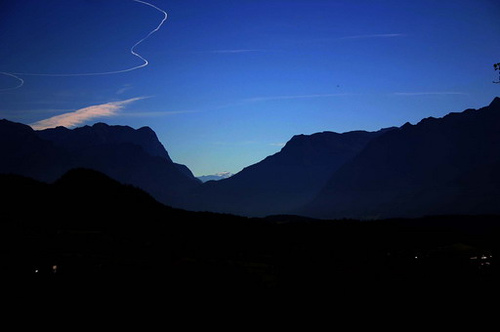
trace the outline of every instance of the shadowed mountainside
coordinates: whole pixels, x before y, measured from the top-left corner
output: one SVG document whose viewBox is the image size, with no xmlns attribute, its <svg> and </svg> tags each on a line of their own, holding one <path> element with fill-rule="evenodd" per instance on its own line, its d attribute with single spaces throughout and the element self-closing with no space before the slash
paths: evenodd
<svg viewBox="0 0 500 332">
<path fill-rule="evenodd" d="M 145 127 L 136 130 L 126 126 L 111 126 L 101 123 L 71 130 L 61 127 L 39 131 L 32 130 L 29 126 L 4 120 L 0 120 L 0 174 L 21 174 L 50 184 L 72 168 L 81 167 L 98 170 L 122 183 L 136 186 L 150 193 L 154 198 L 167 205 L 194 211 L 207 211 L 257 217 L 279 214 L 297 214 L 315 218 L 336 219 L 343 218 L 370 219 L 404 217 L 416 217 L 439 214 L 500 214 L 500 153 L 500 98 L 495 98 L 489 106 L 446 115 L 442 118 L 427 118 L 414 125 L 408 123 L 399 128 L 389 128 L 374 132 L 356 131 L 341 134 L 330 132 L 294 136 L 280 151 L 226 179 L 201 183 L 186 166 L 174 163 L 152 129 Z"/>
<path fill-rule="evenodd" d="M 29 126 L 4 120 L 0 120 L 0 155 L 2 159 L 0 166 L 0 173 L 24 175 L 45 182 L 52 182 L 72 168 L 80 167 L 98 170 L 123 183 L 135 185 L 147 191 L 160 201 L 169 205 L 176 205 L 179 197 L 182 193 L 195 187 L 201 183 L 186 166 L 172 162 L 167 152 L 157 138 L 156 134 L 148 126 L 136 130 L 126 126 L 111 126 L 100 123 L 71 130 L 63 127 L 39 131 L 35 131 Z"/>
<path fill-rule="evenodd" d="M 446 115 L 442 118 L 427 118 L 414 125 L 408 123 L 398 128 L 390 128 L 371 133 L 359 131 L 340 134 L 329 132 L 294 136 L 281 151 L 245 169 L 228 179 L 205 183 L 187 196 L 183 207 L 192 210 L 221 212 L 252 216 L 262 216 L 286 213 L 327 219 L 340 218 L 372 219 L 402 217 L 419 217 L 436 214 L 500 214 L 500 155 L 497 150 L 500 145 L 500 98 L 495 98 L 489 106 Z"/>
<path fill-rule="evenodd" d="M 373 140 L 354 158 L 342 166 L 331 178 L 318 196 L 304 208 L 294 212 L 304 215 L 323 218 L 359 218 L 363 219 L 397 217 L 416 217 L 438 214 L 469 214 L 500 213 L 500 110 L 500 98 L 495 98 L 490 105 L 477 110 L 469 109 L 459 113 L 451 113 L 442 118 L 427 118 L 414 125 L 408 123 L 398 129 L 388 132 Z"/>
<path fill-rule="evenodd" d="M 204 184 L 187 197 L 185 208 L 193 210 L 223 212 L 251 216 L 263 216 L 274 214 L 287 213 L 308 202 L 314 198 L 334 172 L 347 161 L 360 152 L 369 141 L 392 128 L 375 132 L 355 131 L 341 134 L 333 132 L 324 132 L 311 135 L 296 135 L 285 145 L 281 151 L 259 162 L 244 169 L 230 178 Z"/>
</svg>

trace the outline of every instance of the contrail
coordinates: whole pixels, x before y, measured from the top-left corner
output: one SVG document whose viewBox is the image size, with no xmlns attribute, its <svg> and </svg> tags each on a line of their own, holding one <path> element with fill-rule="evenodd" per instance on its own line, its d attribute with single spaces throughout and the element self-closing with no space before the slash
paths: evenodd
<svg viewBox="0 0 500 332">
<path fill-rule="evenodd" d="M 23 86 L 24 85 L 24 81 L 23 79 L 19 77 L 14 74 L 5 72 L 0 72 L 0 75 L 4 75 L 12 77 L 17 80 L 19 82 L 17 86 L 9 88 L 1 89 L 0 88 L 0 92 L 3 91 L 8 91 L 17 89 Z"/>
<path fill-rule="evenodd" d="M 152 4 L 144 1 L 138 0 L 132 0 L 132 1 L 143 4 L 149 6 L 162 13 L 164 16 L 160 23 L 144 37 L 135 43 L 130 49 L 130 53 L 134 56 L 140 59 L 143 63 L 137 66 L 119 70 L 102 72 L 80 73 L 65 73 L 61 74 L 41 73 L 30 73 L 14 72 L 10 73 L 6 72 L 0 72 L 0 74 L 10 76 L 14 78 L 19 81 L 18 85 L 14 87 L 6 89 L 0 89 L 0 91 L 5 91 L 18 89 L 24 85 L 24 80 L 18 76 L 34 76 L 57 77 L 67 77 L 90 76 L 108 75 L 128 72 L 143 68 L 149 64 L 148 60 L 135 51 L 135 48 L 152 35 L 160 29 L 168 17 L 167 12 Z"/>
</svg>

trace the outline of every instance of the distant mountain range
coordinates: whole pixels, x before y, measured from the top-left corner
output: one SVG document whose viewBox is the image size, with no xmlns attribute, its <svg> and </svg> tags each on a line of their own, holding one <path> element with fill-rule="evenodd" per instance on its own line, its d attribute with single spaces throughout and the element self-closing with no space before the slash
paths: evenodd
<svg viewBox="0 0 500 332">
<path fill-rule="evenodd" d="M 111 126 L 101 123 L 70 130 L 62 127 L 37 131 L 28 126 L 6 120 L 0 120 L 0 173 L 20 174 L 40 181 L 53 183 L 69 170 L 80 167 L 97 170 L 122 183 L 138 187 L 146 191 L 163 204 L 188 210 L 219 212 L 253 217 L 281 214 L 292 214 L 324 219 L 343 218 L 372 219 L 398 217 L 414 217 L 439 214 L 500 214 L 500 98 L 495 98 L 490 105 L 477 110 L 469 109 L 459 113 L 451 113 L 442 118 L 427 118 L 414 125 L 408 123 L 402 126 L 383 129 L 375 132 L 357 131 L 342 133 L 327 132 L 294 136 L 280 151 L 230 177 L 216 181 L 196 178 L 186 166 L 173 162 L 153 131 L 147 127 L 133 129 L 127 126 Z"/>
<path fill-rule="evenodd" d="M 221 172 L 211 175 L 205 175 L 197 177 L 200 181 L 204 182 L 211 181 L 216 181 L 229 178 L 230 177 L 235 174 L 229 172 Z"/>
</svg>

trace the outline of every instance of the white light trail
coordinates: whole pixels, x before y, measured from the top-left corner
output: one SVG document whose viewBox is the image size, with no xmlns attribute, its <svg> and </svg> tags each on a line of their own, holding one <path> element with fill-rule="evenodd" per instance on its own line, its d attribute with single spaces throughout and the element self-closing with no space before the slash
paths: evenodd
<svg viewBox="0 0 500 332">
<path fill-rule="evenodd" d="M 56 77 L 70 77 L 91 76 L 95 76 L 116 74 L 129 72 L 146 67 L 150 62 L 145 58 L 135 51 L 136 47 L 138 46 L 161 28 L 165 21 L 167 20 L 168 16 L 167 12 L 152 4 L 144 1 L 138 0 L 131 0 L 151 7 L 160 12 L 164 15 L 162 19 L 159 24 L 144 37 L 135 43 L 130 49 L 130 53 L 141 60 L 142 64 L 129 68 L 112 71 L 99 72 L 81 73 L 64 73 L 60 74 L 42 73 L 33 73 L 11 72 L 0 72 L 0 75 L 4 75 L 9 76 L 15 79 L 19 82 L 17 86 L 10 88 L 4 89 L 0 89 L 0 91 L 8 91 L 18 89 L 24 85 L 24 80 L 18 76 L 33 76 Z"/>
<path fill-rule="evenodd" d="M 24 84 L 24 80 L 21 78 L 11 73 L 4 72 L 0 72 L 0 76 L 1 75 L 9 76 L 15 79 L 19 82 L 16 86 L 9 88 L 0 89 L 0 92 L 4 91 L 8 91 L 15 90 L 23 86 Z"/>
</svg>

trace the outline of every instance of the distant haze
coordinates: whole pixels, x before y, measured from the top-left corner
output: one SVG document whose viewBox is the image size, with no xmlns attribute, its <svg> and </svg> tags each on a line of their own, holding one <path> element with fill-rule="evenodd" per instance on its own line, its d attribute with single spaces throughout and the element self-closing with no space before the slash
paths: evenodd
<svg viewBox="0 0 500 332">
<path fill-rule="evenodd" d="M 197 178 L 203 182 L 211 181 L 212 180 L 216 181 L 229 178 L 230 177 L 233 175 L 231 172 L 221 172 L 211 175 L 205 175 L 197 177 Z"/>
</svg>

